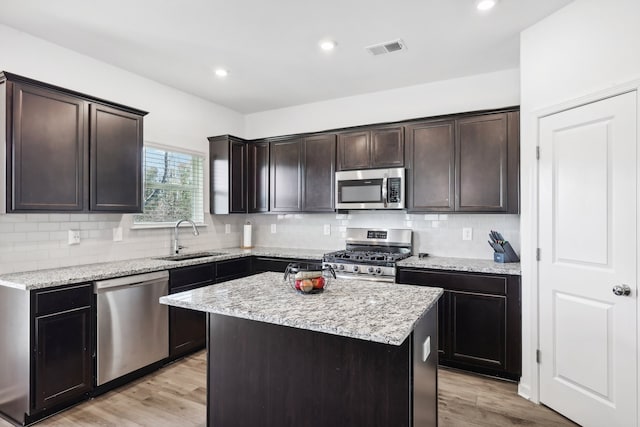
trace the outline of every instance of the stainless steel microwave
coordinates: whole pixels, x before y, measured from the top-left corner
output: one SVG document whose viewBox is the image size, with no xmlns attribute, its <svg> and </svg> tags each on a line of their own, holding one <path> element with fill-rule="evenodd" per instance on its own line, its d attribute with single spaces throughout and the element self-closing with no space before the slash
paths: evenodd
<svg viewBox="0 0 640 427">
<path fill-rule="evenodd" d="M 376 169 L 341 171 L 335 173 L 336 183 L 336 209 L 405 209 L 405 168 L 393 168 L 391 169 Z"/>
</svg>

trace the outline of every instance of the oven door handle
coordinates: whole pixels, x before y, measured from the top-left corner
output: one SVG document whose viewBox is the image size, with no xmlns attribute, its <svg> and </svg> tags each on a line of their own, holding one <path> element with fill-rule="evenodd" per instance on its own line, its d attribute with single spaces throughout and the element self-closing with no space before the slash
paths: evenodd
<svg viewBox="0 0 640 427">
<path fill-rule="evenodd" d="M 387 185 L 388 177 L 387 179 L 387 174 L 385 174 L 382 181 L 382 194 L 383 204 L 385 208 L 387 207 L 388 203 L 388 198 L 387 196 L 388 192 Z"/>
</svg>

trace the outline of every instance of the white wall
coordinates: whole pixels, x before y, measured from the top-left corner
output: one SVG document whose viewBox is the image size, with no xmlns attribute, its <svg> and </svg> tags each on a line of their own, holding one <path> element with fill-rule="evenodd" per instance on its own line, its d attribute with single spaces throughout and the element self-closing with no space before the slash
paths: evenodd
<svg viewBox="0 0 640 427">
<path fill-rule="evenodd" d="M 0 24 L 0 70 L 4 70 L 148 111 L 144 124 L 144 137 L 146 141 L 189 149 L 208 154 L 207 136 L 229 133 L 242 136 L 244 131 L 244 117 L 239 113 L 123 70 Z M 172 234 L 170 229 L 131 230 L 132 215 L 92 214 L 9 214 L 0 216 L 0 273 L 29 270 L 156 255 L 168 254 Z M 240 240 L 239 229 L 240 218 L 205 216 L 208 226 L 203 228 L 201 235 L 188 243 L 192 249 L 232 246 L 237 246 Z M 67 229 L 81 230 L 81 244 L 76 246 L 67 246 Z M 112 227 L 123 226 L 125 239 L 121 242 L 112 242 Z M 233 224 L 232 233 L 224 235 L 224 223 Z M 205 207 L 209 199 L 205 196 Z"/>
<path fill-rule="evenodd" d="M 239 113 L 137 75 L 0 24 L 0 70 L 7 71 L 137 108 L 151 112 L 145 117 L 144 126 L 145 140 L 207 152 L 207 136 L 229 133 L 242 136 L 244 132 L 244 117 Z"/>
<path fill-rule="evenodd" d="M 345 127 L 395 121 L 446 114 L 519 105 L 519 69 L 511 69 L 491 73 L 418 85 L 285 108 L 250 114 L 246 116 L 245 134 L 248 139 L 316 131 Z"/>
<path fill-rule="evenodd" d="M 523 374 L 520 385 L 521 394 L 537 399 L 537 370 L 534 357 L 537 331 L 534 314 L 536 297 L 532 287 L 536 272 L 535 252 L 536 244 L 536 172 L 535 149 L 537 142 L 536 111 L 548 107 L 593 93 L 640 77 L 640 0 L 614 0 L 605 2 L 597 0 L 576 0 L 559 11 L 521 33 L 521 203 L 522 211 L 521 220 L 523 308 Z"/>
</svg>

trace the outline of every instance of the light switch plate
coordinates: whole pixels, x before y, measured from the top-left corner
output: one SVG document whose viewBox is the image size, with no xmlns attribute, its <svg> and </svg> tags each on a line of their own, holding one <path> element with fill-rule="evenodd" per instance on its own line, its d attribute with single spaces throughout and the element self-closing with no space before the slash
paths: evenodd
<svg viewBox="0 0 640 427">
<path fill-rule="evenodd" d="M 225 224 L 225 234 L 230 234 L 231 230 L 231 228 L 230 224 Z"/>
<path fill-rule="evenodd" d="M 271 224 L 271 233 L 274 234 L 276 233 L 276 224 Z"/>
<path fill-rule="evenodd" d="M 323 227 L 323 231 L 324 235 L 330 235 L 331 233 L 331 228 L 330 224 L 325 224 Z"/>
<path fill-rule="evenodd" d="M 78 230 L 69 230 L 68 233 L 68 244 L 71 245 L 75 245 L 80 243 L 80 231 Z"/>
<path fill-rule="evenodd" d="M 423 352 L 422 361 L 425 362 L 428 358 L 430 354 L 431 346 L 430 340 L 430 336 L 429 335 L 425 341 L 424 340 L 423 347 Z"/>
</svg>

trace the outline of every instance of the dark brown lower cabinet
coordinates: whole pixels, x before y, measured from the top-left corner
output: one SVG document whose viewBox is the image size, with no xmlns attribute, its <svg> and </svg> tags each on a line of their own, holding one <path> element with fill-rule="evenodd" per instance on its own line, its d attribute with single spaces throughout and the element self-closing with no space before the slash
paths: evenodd
<svg viewBox="0 0 640 427">
<path fill-rule="evenodd" d="M 36 411 L 43 411 L 81 398 L 93 389 L 93 363 L 92 352 L 93 308 L 92 304 L 93 294 L 92 285 L 88 284 L 57 290 L 51 290 L 35 293 L 34 298 L 35 315 L 33 321 L 33 347 L 35 358 L 32 366 L 34 370 L 32 404 Z"/>
<path fill-rule="evenodd" d="M 201 312 L 173 307 L 169 307 L 169 312 L 170 334 L 169 340 L 170 346 L 169 357 L 173 359 L 187 354 L 205 347 L 206 341 L 206 318 L 205 313 Z"/>
<path fill-rule="evenodd" d="M 205 347 L 206 341 L 206 313 L 173 307 L 169 307 L 169 359 L 175 359 Z M 169 271 L 170 278 L 169 293 L 173 294 L 215 284 L 215 263 L 203 264 L 173 269 Z"/>
<path fill-rule="evenodd" d="M 216 283 L 223 282 L 251 275 L 251 257 L 245 257 L 243 258 L 222 261 L 216 262 Z"/>
<path fill-rule="evenodd" d="M 521 375 L 521 293 L 519 276 L 445 271 L 410 268 L 399 268 L 397 275 L 397 283 L 442 287 L 445 291 L 439 302 L 439 362 L 443 365 L 518 381 Z"/>
<path fill-rule="evenodd" d="M 178 268 L 170 270 L 170 278 L 169 293 L 173 294 L 219 283 L 251 274 L 251 257 L 241 258 Z M 206 344 L 206 317 L 204 312 L 190 310 L 173 307 L 169 307 L 169 359 L 175 359 L 204 348 Z"/>
</svg>

